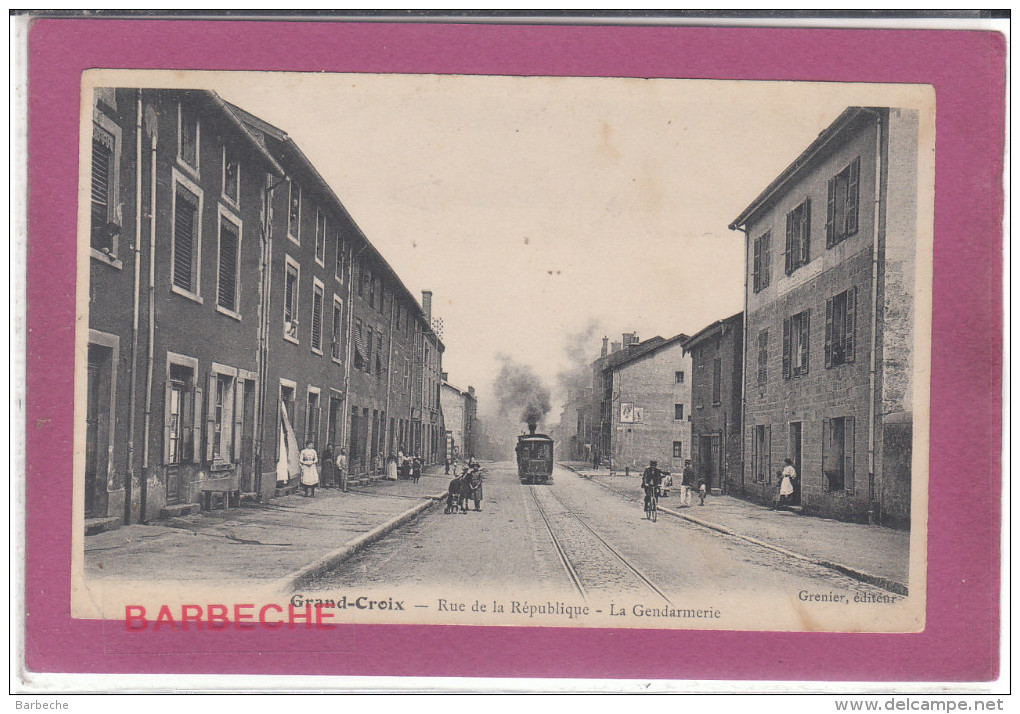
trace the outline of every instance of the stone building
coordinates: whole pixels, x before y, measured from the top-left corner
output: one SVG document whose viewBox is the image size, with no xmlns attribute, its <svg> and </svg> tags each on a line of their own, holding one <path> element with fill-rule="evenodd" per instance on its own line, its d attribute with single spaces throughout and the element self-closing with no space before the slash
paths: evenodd
<svg viewBox="0 0 1020 714">
<path fill-rule="evenodd" d="M 801 476 L 800 504 L 805 512 L 845 519 L 907 525 L 910 519 L 914 282 L 917 200 L 918 122 L 916 112 L 896 109 L 849 107 L 731 223 L 730 228 L 744 231 L 746 251 L 744 386 L 745 403 L 743 492 L 750 498 L 768 501 L 776 487 L 775 474 L 788 456 Z"/>
<path fill-rule="evenodd" d="M 476 456 L 477 440 L 476 428 L 477 414 L 477 401 L 474 387 L 470 386 L 466 390 L 462 390 L 449 383 L 447 373 L 443 372 L 442 378 L 441 405 L 447 438 L 444 458 L 465 460 Z"/>
<path fill-rule="evenodd" d="M 285 133 L 204 90 L 99 89 L 95 92 L 89 165 L 90 210 L 80 223 L 89 234 L 89 312 L 86 368 L 84 509 L 87 533 L 124 522 L 148 521 L 243 497 L 266 498 L 297 475 L 296 451 L 310 440 L 321 454 L 327 445 L 349 449 L 355 474 L 373 470 L 372 456 L 412 442 L 415 405 L 430 404 L 432 431 L 441 427 L 441 410 L 424 389 L 437 385 L 443 349 L 426 313 L 363 234 L 315 168 Z"/>
<path fill-rule="evenodd" d="M 691 360 L 682 347 L 688 335 L 680 334 L 668 339 L 656 337 L 641 343 L 632 332 L 625 335 L 622 343 L 608 351 L 604 340 L 604 354 L 595 362 L 596 382 L 594 389 L 600 392 L 600 438 L 602 461 L 617 471 L 627 469 L 643 469 L 650 460 L 656 460 L 660 467 L 675 472 L 682 470 L 684 460 L 690 457 L 690 384 Z"/>
<path fill-rule="evenodd" d="M 691 458 L 695 469 L 712 490 L 735 495 L 743 495 L 740 489 L 742 465 L 741 452 L 743 313 L 739 313 L 730 317 L 710 324 L 684 342 L 684 348 L 691 358 Z"/>
</svg>

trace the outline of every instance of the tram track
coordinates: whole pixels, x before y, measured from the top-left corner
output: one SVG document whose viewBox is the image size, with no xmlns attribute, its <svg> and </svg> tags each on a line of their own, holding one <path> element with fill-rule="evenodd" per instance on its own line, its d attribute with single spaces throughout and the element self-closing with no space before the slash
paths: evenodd
<svg viewBox="0 0 1020 714">
<path fill-rule="evenodd" d="M 526 486 L 548 531 L 555 550 L 573 586 L 588 601 L 590 592 L 601 589 L 618 595 L 621 585 L 637 585 L 639 590 L 650 591 L 670 605 L 673 605 L 668 596 L 646 575 L 624 555 L 604 538 L 578 513 L 547 487 Z M 572 534 L 557 533 L 549 509 L 538 495 L 539 491 L 547 494 L 566 518 L 560 520 L 559 525 L 569 531 L 568 522 L 581 527 Z M 617 563 L 615 568 L 610 563 Z"/>
</svg>

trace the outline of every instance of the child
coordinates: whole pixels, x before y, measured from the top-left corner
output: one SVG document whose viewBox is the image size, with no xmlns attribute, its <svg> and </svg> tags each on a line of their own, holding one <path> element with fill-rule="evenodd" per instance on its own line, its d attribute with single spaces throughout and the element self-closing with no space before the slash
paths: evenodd
<svg viewBox="0 0 1020 714">
<path fill-rule="evenodd" d="M 699 505 L 703 506 L 707 493 L 707 484 L 703 478 L 698 480 L 698 484 Z"/>
</svg>

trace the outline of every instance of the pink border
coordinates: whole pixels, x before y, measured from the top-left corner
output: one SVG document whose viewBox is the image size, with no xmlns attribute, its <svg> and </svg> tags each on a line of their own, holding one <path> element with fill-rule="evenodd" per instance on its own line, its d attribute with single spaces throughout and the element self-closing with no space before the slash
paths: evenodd
<svg viewBox="0 0 1020 714">
<path fill-rule="evenodd" d="M 38 672 L 141 672 L 534 677 L 944 681 L 990 680 L 998 673 L 1002 305 L 1002 152 L 1004 132 L 1004 38 L 993 32 L 940 31 L 544 26 L 53 19 L 35 21 L 29 35 L 29 197 L 27 387 L 26 666 Z M 231 632 L 219 634 L 218 654 L 198 654 L 204 643 L 175 635 L 158 654 L 111 654 L 113 624 L 71 620 L 68 616 L 72 425 L 77 148 L 80 71 L 92 67 L 611 76 L 930 83 L 937 91 L 937 139 L 928 598 L 928 627 L 922 634 L 860 635 L 508 628 L 356 626 L 342 636 L 353 651 L 326 654 L 315 633 Z M 268 653 L 289 650 L 287 671 Z"/>
</svg>

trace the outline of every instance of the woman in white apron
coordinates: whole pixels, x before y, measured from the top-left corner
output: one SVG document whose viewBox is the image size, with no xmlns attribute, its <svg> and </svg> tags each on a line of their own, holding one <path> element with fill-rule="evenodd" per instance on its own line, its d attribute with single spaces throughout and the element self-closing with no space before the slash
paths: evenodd
<svg viewBox="0 0 1020 714">
<path fill-rule="evenodd" d="M 300 454 L 301 476 L 300 481 L 303 491 L 303 495 L 307 497 L 310 494 L 313 499 L 315 488 L 319 483 L 319 476 L 317 467 L 318 459 L 313 442 L 308 441 L 305 448 Z"/>
</svg>

